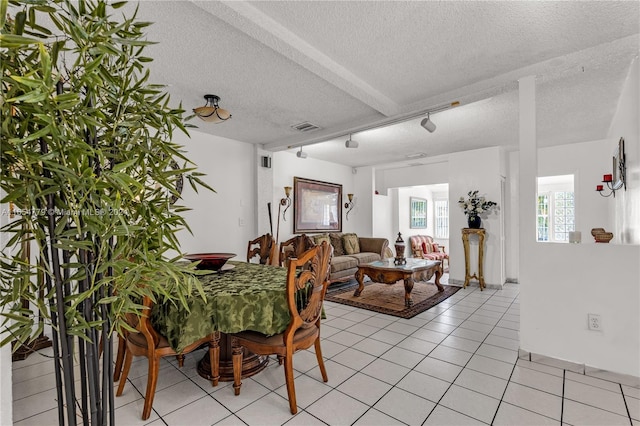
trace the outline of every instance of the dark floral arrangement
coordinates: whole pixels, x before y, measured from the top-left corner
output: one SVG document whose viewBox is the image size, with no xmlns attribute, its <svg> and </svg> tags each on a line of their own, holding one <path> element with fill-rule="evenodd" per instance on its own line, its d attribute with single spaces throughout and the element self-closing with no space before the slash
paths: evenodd
<svg viewBox="0 0 640 426">
<path fill-rule="evenodd" d="M 477 216 L 484 212 L 488 212 L 492 208 L 498 204 L 492 201 L 487 201 L 484 196 L 480 197 L 478 195 L 478 190 L 468 192 L 468 197 L 465 201 L 464 197 L 460 197 L 458 202 L 461 208 L 463 208 L 465 215 L 469 216 Z"/>
</svg>

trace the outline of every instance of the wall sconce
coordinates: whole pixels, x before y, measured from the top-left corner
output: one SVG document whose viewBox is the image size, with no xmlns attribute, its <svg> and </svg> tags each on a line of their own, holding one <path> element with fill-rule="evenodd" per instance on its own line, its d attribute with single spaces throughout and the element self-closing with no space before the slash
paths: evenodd
<svg viewBox="0 0 640 426">
<path fill-rule="evenodd" d="M 623 187 L 626 191 L 626 167 L 625 162 L 624 139 L 621 138 L 613 157 L 613 163 L 612 174 L 605 174 L 602 181 L 605 185 L 597 185 L 596 190 L 602 197 L 608 197 L 612 195 L 615 197 L 615 192 Z M 603 195 L 603 191 L 606 184 L 606 186 L 610 193 Z"/>
<path fill-rule="evenodd" d="M 285 207 L 283 214 L 283 221 L 286 221 L 286 213 L 291 204 L 291 200 L 290 196 L 292 188 L 293 187 L 287 186 L 285 186 L 284 189 L 286 197 L 281 199 L 280 201 L 280 205 Z"/>
<path fill-rule="evenodd" d="M 344 207 L 347 209 L 346 214 L 346 218 L 348 221 L 348 216 L 355 204 L 353 201 L 353 198 L 354 194 L 350 193 L 351 194 L 347 194 L 347 195 L 349 202 L 345 203 Z"/>
</svg>

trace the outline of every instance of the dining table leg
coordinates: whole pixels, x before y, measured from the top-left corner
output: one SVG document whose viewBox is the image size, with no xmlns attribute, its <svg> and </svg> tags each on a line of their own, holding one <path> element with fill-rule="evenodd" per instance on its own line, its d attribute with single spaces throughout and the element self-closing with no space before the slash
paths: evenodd
<svg viewBox="0 0 640 426">
<path fill-rule="evenodd" d="M 225 333 L 220 333 L 220 352 L 219 371 L 220 381 L 234 381 L 232 354 L 231 336 Z M 249 351 L 243 347 L 244 352 L 243 356 L 242 371 L 242 377 L 244 378 L 252 376 L 263 370 L 267 366 L 268 360 L 268 356 L 260 356 Z M 208 351 L 198 363 L 197 370 L 200 376 L 208 380 L 212 380 L 212 371 Z"/>
</svg>

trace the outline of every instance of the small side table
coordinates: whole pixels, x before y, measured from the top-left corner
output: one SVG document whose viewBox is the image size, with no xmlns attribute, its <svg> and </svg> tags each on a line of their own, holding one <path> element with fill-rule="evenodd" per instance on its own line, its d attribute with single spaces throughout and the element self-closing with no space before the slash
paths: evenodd
<svg viewBox="0 0 640 426">
<path fill-rule="evenodd" d="M 484 244 L 485 232 L 485 228 L 478 229 L 468 228 L 462 228 L 462 236 L 465 258 L 465 279 L 463 287 L 465 289 L 471 279 L 475 279 L 479 281 L 479 286 L 482 291 L 485 286 L 483 271 Z M 469 237 L 471 235 L 478 235 L 478 272 L 471 275 L 470 270 L 470 260 Z"/>
</svg>

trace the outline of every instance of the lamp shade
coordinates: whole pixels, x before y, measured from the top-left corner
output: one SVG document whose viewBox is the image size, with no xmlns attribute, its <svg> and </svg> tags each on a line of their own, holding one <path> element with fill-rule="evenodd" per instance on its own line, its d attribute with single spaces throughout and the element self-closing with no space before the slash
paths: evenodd
<svg viewBox="0 0 640 426">
<path fill-rule="evenodd" d="M 208 94 L 204 96 L 206 102 L 205 106 L 194 108 L 193 111 L 198 117 L 204 121 L 216 123 L 225 121 L 229 119 L 232 115 L 228 111 L 219 107 L 218 103 L 220 99 L 217 95 Z"/>
</svg>

